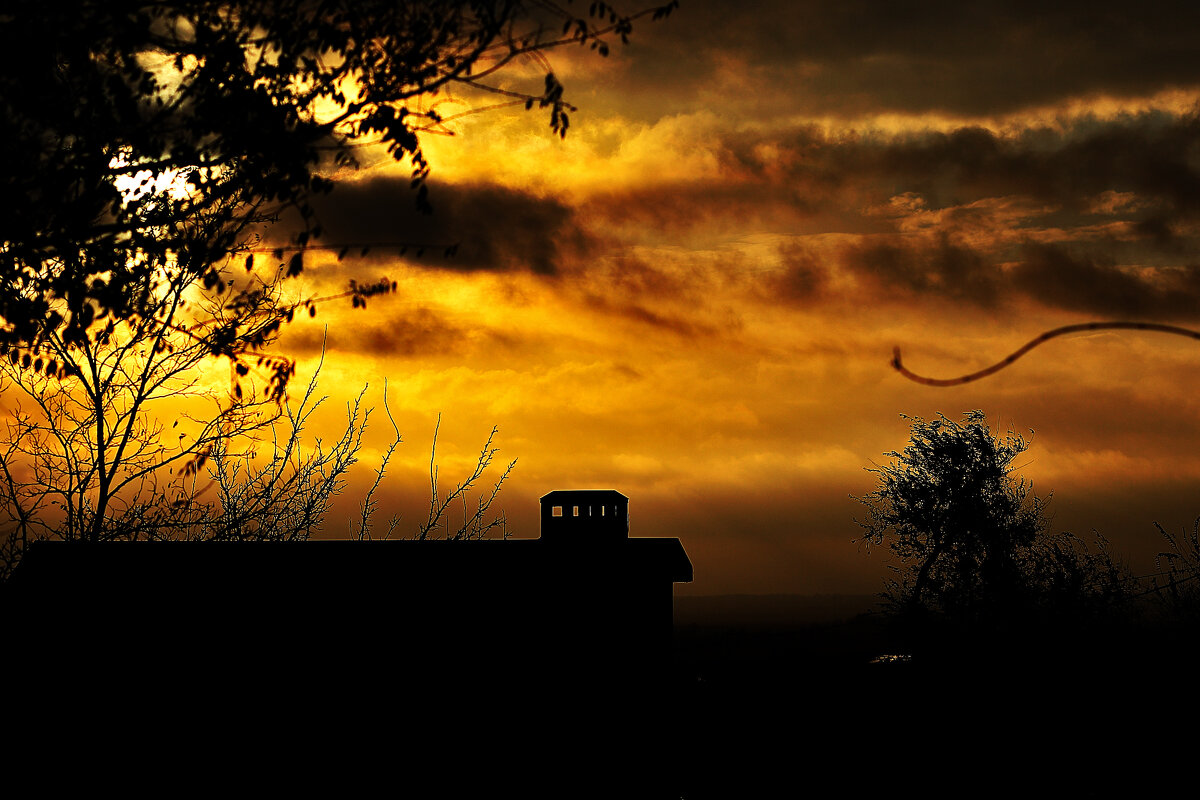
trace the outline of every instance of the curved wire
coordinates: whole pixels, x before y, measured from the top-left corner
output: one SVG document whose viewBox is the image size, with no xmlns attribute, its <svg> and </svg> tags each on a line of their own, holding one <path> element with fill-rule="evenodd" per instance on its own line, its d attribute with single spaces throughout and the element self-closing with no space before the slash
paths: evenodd
<svg viewBox="0 0 1200 800">
<path fill-rule="evenodd" d="M 955 378 L 947 379 L 938 379 L 922 376 L 912 372 L 903 365 L 899 346 L 894 348 L 893 353 L 892 366 L 905 377 L 915 382 L 925 385 L 943 387 L 960 385 L 987 377 L 1010 365 L 1035 347 L 1055 337 L 1078 332 L 1110 329 L 1156 331 L 1200 340 L 1200 332 L 1182 327 L 1156 323 L 1116 321 L 1118 322 L 1096 322 L 1068 325 L 1045 332 L 1032 340 L 1002 360 L 982 370 Z"/>
</svg>

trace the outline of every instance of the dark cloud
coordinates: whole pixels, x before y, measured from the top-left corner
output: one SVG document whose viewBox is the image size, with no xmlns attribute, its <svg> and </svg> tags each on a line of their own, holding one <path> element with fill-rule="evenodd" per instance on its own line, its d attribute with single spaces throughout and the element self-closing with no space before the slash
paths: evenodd
<svg viewBox="0 0 1200 800">
<path fill-rule="evenodd" d="M 1064 379 L 1049 393 L 1020 400 L 1019 417 L 1039 420 L 1035 437 L 1036 452 L 1044 435 L 1053 450 L 1068 444 L 1074 449 L 1095 452 L 1114 451 L 1135 456 L 1153 454 L 1164 461 L 1191 459 L 1195 454 L 1194 444 L 1200 437 L 1200 397 L 1190 392 L 1171 392 L 1168 412 L 1163 402 L 1167 399 L 1150 385 L 1099 380 L 1073 361 L 1073 353 L 1083 354 L 1089 350 L 1117 359 L 1131 357 L 1136 350 L 1128 349 L 1139 339 L 1150 345 L 1166 346 L 1181 343 L 1186 347 L 1194 347 L 1193 343 L 1171 342 L 1172 337 L 1154 333 L 1142 334 L 1116 331 L 1070 342 L 1064 338 L 1055 345 L 1046 345 L 1039 356 L 1043 367 L 1056 359 L 1062 364 Z M 1104 402 L 1097 402 L 1097 386 L 1102 387 Z"/>
<path fill-rule="evenodd" d="M 873 294 L 902 301 L 916 295 L 941 297 L 986 309 L 1002 309 L 1018 297 L 1026 297 L 1048 307 L 1080 312 L 1106 318 L 1200 320 L 1200 267 L 1195 264 L 1159 267 L 1119 265 L 1111 258 L 1069 246 L 1027 242 L 1020 248 L 1020 261 L 1005 268 L 995 254 L 957 242 L 944 235 L 930 237 L 883 237 L 844 247 L 839 254 L 838 265 L 874 285 Z M 795 279 L 789 270 L 781 280 Z M 781 298 L 800 301 L 803 297 Z"/>
<path fill-rule="evenodd" d="M 730 99 L 735 110 L 779 113 L 948 112 L 974 114 L 1000 113 L 1090 93 L 1129 95 L 1200 84 L 1200 60 L 1196 59 L 1195 32 L 1200 26 L 1200 5 L 1182 1 L 1135 4 L 1122 0 L 1071 0 L 1054 4 L 1035 0 L 934 0 L 917 4 L 859 0 L 773 0 L 747 4 L 710 0 L 690 0 L 664 23 L 639 26 L 632 45 L 620 54 L 634 62 L 620 96 L 628 106 L 637 106 L 639 95 L 646 95 L 645 110 L 654 114 L 651 95 L 667 113 L 689 110 L 704 99 L 706 90 L 721 84 L 732 64 L 752 83 L 738 99 Z"/>
<path fill-rule="evenodd" d="M 690 181 L 685 183 L 632 186 L 621 191 L 594 195 L 585 200 L 580 208 L 580 216 L 587 219 L 603 220 L 606 224 L 627 227 L 631 232 L 648 231 L 678 233 L 713 224 L 725 226 L 752 224 L 773 208 L 788 207 L 790 217 L 814 214 L 819 211 L 812 198 L 796 186 L 772 184 L 761 181 L 739 181 L 735 178 L 720 182 Z"/>
<path fill-rule="evenodd" d="M 750 132 L 729 133 L 722 141 L 723 173 L 712 181 L 640 188 L 590 201 L 587 218 L 642 223 L 641 235 L 749 228 L 796 237 L 780 249 L 778 267 L 760 281 L 778 300 L 803 304 L 828 296 L 830 261 L 866 281 L 874 295 L 934 295 L 987 309 L 1024 295 L 1049 306 L 1108 316 L 1195 318 L 1200 316 L 1200 278 L 1194 265 L 1200 216 L 1200 116 L 1155 113 L 1122 116 L 1110 122 L 1087 117 L 1063 129 L 1035 129 L 1004 136 L 979 128 L 897 135 L 835 135 L 807 126 L 781 136 Z M 839 233 L 852 241 L 831 254 L 828 245 L 805 238 L 808 233 Z"/>
<path fill-rule="evenodd" d="M 724 295 L 729 277 L 741 279 L 736 265 L 695 264 L 669 257 L 662 262 L 623 253 L 615 249 L 606 257 L 594 262 L 577 264 L 556 287 L 565 303 L 644 327 L 690 339 L 700 339 L 729 336 L 742 330 L 744 324 L 738 311 L 726 303 Z M 741 261 L 735 253 L 730 260 Z"/>
<path fill-rule="evenodd" d="M 669 332 L 688 339 L 710 338 L 726 330 L 710 324 L 681 315 L 653 309 L 644 304 L 619 295 L 609 294 L 586 293 L 581 300 L 590 309 L 609 315 L 663 331 Z"/>
<path fill-rule="evenodd" d="M 991 195 L 1018 194 L 1080 208 L 1093 196 L 1105 191 L 1133 192 L 1150 201 L 1163 203 L 1180 214 L 1193 215 L 1200 207 L 1200 165 L 1194 156 L 1200 143 L 1200 121 L 1194 114 L 1175 119 L 1162 114 L 1146 114 L 1109 123 L 1085 123 L 1063 135 L 1036 129 L 1009 140 L 982 130 L 964 130 L 945 135 L 937 135 L 889 149 L 880 164 L 881 170 L 920 184 L 923 175 L 932 177 L 926 188 L 936 202 L 949 203 L 958 198 L 938 196 L 938 179 L 952 184 L 960 195 L 969 198 Z"/>
<path fill-rule="evenodd" d="M 1099 259 L 1074 254 L 1062 247 L 1043 245 L 1027 245 L 1024 260 L 1011 273 L 1013 288 L 1047 305 L 1112 317 L 1200 319 L 1200 267 L 1194 265 L 1175 268 L 1145 269 L 1136 274 Z"/>
<path fill-rule="evenodd" d="M 777 267 L 758 282 L 782 302 L 807 304 L 829 297 L 831 263 L 859 277 L 865 293 L 878 297 L 937 296 L 983 308 L 1000 308 L 1021 295 L 1052 307 L 1109 316 L 1191 319 L 1200 317 L 1200 268 L 1195 267 L 1195 222 L 1200 219 L 1200 116 L 1153 112 L 1104 120 L 1084 118 L 1063 129 L 1034 129 L 1004 136 L 978 127 L 899 135 L 831 134 L 810 126 L 772 135 L 751 131 L 725 134 L 716 144 L 723 160 L 720 178 L 631 188 L 592 196 L 575 209 L 564 200 L 488 185 L 434 186 L 435 214 L 418 215 L 408 183 L 394 178 L 341 184 L 318 209 L 327 242 L 382 241 L 461 245 L 456 258 L 430 260 L 430 266 L 457 269 L 527 269 L 546 274 L 571 274 L 574 302 L 644 325 L 692 338 L 714 335 L 716 328 L 694 320 L 710 302 L 709 285 L 625 256 L 599 235 L 629 242 L 650 241 L 696 232 L 763 231 L 804 239 L 807 233 L 854 234 L 857 240 L 831 251 L 827 245 L 783 245 Z M 399 354 L 442 344 L 422 337 L 386 343 Z M 374 257 L 391 260 L 395 253 L 377 248 Z"/>
<path fill-rule="evenodd" d="M 1179 116 L 1158 112 L 1124 116 L 1110 121 L 1082 118 L 1063 130 L 1039 128 L 1008 135 L 974 127 L 899 135 L 828 133 L 808 125 L 778 135 L 746 130 L 721 134 L 713 146 L 721 161 L 721 175 L 704 180 L 633 187 L 590 197 L 580 207 L 576 218 L 616 229 L 621 237 L 653 238 L 734 228 L 796 233 L 804 231 L 869 234 L 893 231 L 913 211 L 945 211 L 937 224 L 954 229 L 996 226 L 1071 228 L 1112 222 L 1128 222 L 1127 236 L 1143 239 L 1151 246 L 1180 253 L 1180 230 L 1200 217 L 1200 117 L 1195 113 Z M 1028 216 L 999 218 L 1000 206 L 1017 201 L 1027 206 Z M 888 212 L 880 208 L 907 194 L 917 205 Z M 1124 200 L 1105 207 L 1096 201 L 1103 195 L 1120 195 Z"/>
<path fill-rule="evenodd" d="M 871 277 L 885 289 L 895 288 L 911 293 L 934 294 L 983 306 L 993 306 L 998 298 L 997 270 L 981 253 L 952 241 L 943 234 L 930 243 L 923 241 L 869 242 L 845 248 L 841 256 L 842 265 L 861 275 Z"/>
<path fill-rule="evenodd" d="M 768 280 L 775 293 L 787 301 L 802 304 L 807 304 L 820 298 L 825 294 L 825 288 L 828 281 L 828 275 L 819 254 L 799 243 L 792 242 L 782 245 L 779 252 L 782 271 L 771 276 Z"/>
<path fill-rule="evenodd" d="M 702 305 L 705 299 L 705 288 L 694 273 L 682 274 L 670 266 L 634 256 L 615 254 L 602 264 L 579 264 L 576 268 L 592 277 L 593 295 L 645 302 L 656 302 L 664 299 L 684 302 L 693 306 Z M 593 289 L 596 285 L 604 287 L 599 293 Z"/>
<path fill-rule="evenodd" d="M 752 134 L 730 134 L 724 138 L 722 150 L 729 172 L 744 180 L 791 181 L 809 191 L 829 195 L 852 188 L 856 199 L 864 194 L 880 200 L 905 193 L 919 194 L 931 209 L 966 204 L 991 197 L 1021 196 L 1082 211 L 1103 191 L 1136 193 L 1144 207 L 1163 208 L 1158 212 L 1190 217 L 1200 212 L 1200 118 L 1196 113 L 1179 117 L 1159 113 L 1143 113 L 1108 122 L 1083 119 L 1067 130 L 1031 129 L 1014 136 L 1003 136 L 981 128 L 963 128 L 948 132 L 928 132 L 901 136 L 827 135 L 809 126 L 775 139 Z"/>
<path fill-rule="evenodd" d="M 538 196 L 510 188 L 480 184 L 459 185 L 431 184 L 430 196 L 435 212 L 427 215 L 416 211 L 414 194 L 407 180 L 396 177 L 340 182 L 331 194 L 320 198 L 316 204 L 317 217 L 323 229 L 320 244 L 381 243 L 369 251 L 368 258 L 391 261 L 399 254 L 399 243 L 407 244 L 406 255 L 413 256 L 423 246 L 431 266 L 465 270 L 504 270 L 525 269 L 544 274 L 556 274 L 566 256 L 577 257 L 588 252 L 593 243 L 577 224 L 573 210 L 555 198 Z M 458 245 L 453 257 L 442 257 L 446 247 Z"/>
<path fill-rule="evenodd" d="M 320 352 L 324 343 L 337 351 L 373 357 L 385 356 L 402 358 L 416 356 L 459 354 L 473 334 L 425 308 L 385 311 L 385 301 L 379 305 L 379 312 L 350 312 L 359 316 L 343 316 L 341 323 L 329 330 L 304 322 L 295 323 L 286 330 L 283 346 L 291 355 L 308 355 Z M 379 318 L 386 312 L 387 319 Z"/>
</svg>

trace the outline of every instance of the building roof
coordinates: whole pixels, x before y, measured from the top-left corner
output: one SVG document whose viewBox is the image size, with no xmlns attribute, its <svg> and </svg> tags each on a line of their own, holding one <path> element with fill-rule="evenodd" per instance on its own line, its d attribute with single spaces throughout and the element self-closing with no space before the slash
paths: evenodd
<svg viewBox="0 0 1200 800">
<path fill-rule="evenodd" d="M 542 496 L 539 500 L 543 503 L 555 500 L 571 498 L 579 498 L 586 497 L 594 499 L 614 499 L 619 498 L 628 502 L 628 497 L 617 491 L 613 490 L 554 490 Z"/>
<path fill-rule="evenodd" d="M 529 539 L 455 541 L 435 540 L 268 542 L 117 542 L 97 543 L 33 542 L 12 579 L 18 584 L 51 585 L 63 590 L 85 584 L 113 587 L 135 583 L 150 583 L 166 587 L 213 586 L 232 580 L 314 587 L 344 584 L 348 587 L 403 585 L 465 585 L 552 578 L 565 582 L 582 581 L 598 585 L 638 578 L 667 582 L 689 582 L 694 578 L 691 563 L 679 539 L 643 537 L 600 542 Z"/>
<path fill-rule="evenodd" d="M 203 684 L 213 678 L 239 690 L 263 682 L 304 677 L 297 701 L 309 699 L 314 679 L 336 679 L 339 689 L 327 698 L 341 703 L 351 670 L 378 664 L 401 686 L 432 684 L 432 697 L 461 696 L 466 684 L 558 704 L 573 692 L 638 690 L 669 658 L 673 582 L 692 580 L 692 567 L 678 539 L 648 538 L 583 543 L 537 539 L 456 541 L 168 542 L 33 542 L 0 597 L 13 605 L 13 655 L 65 670 L 86 653 L 90 670 L 95 665 L 123 678 L 186 668 Z M 469 699 L 462 713 L 475 713 Z M 503 685 L 487 679 L 502 675 Z"/>
</svg>

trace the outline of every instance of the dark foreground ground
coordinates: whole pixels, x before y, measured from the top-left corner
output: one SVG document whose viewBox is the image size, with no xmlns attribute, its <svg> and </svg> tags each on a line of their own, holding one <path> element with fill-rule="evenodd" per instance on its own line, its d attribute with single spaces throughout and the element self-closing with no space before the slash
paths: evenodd
<svg viewBox="0 0 1200 800">
<path fill-rule="evenodd" d="M 723 797 L 1137 797 L 1196 790 L 1200 779 L 1200 663 L 1196 659 L 1196 630 L 1187 626 L 1011 631 L 1003 641 L 969 640 L 957 632 L 920 638 L 875 614 L 856 614 L 871 598 L 683 598 L 677 599 L 674 647 L 675 713 L 671 747 L 677 770 L 672 788 L 686 798 Z"/>
<path fill-rule="evenodd" d="M 450 661 L 414 650 L 386 629 L 360 654 L 325 648 L 320 641 L 286 661 L 250 657 L 236 648 L 196 652 L 144 643 L 133 660 L 65 641 L 52 646 L 50 661 L 31 650 L 5 652 L 3 711 L 11 785 L 33 776 L 33 795 L 389 797 L 412 798 L 848 798 L 1192 797 L 1198 783 L 1200 678 L 1190 629 L 1016 638 L 1004 643 L 946 641 L 934 650 L 910 653 L 905 635 L 878 616 L 860 614 L 871 598 L 677 598 L 671 669 L 657 681 L 646 679 L 645 664 L 629 663 L 580 683 L 577 663 L 550 658 L 521 674 L 483 659 Z"/>
</svg>

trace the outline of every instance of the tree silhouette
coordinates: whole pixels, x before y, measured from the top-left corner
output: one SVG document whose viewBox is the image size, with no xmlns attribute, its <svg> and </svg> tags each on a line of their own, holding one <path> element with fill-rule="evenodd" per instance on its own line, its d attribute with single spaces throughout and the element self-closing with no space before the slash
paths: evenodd
<svg viewBox="0 0 1200 800">
<path fill-rule="evenodd" d="M 485 538 L 492 530 L 499 530 L 502 536 L 508 537 L 507 520 L 504 514 L 488 519 L 487 515 L 503 484 L 516 465 L 516 460 L 510 461 L 490 491 L 477 497 L 473 506 L 468 501 L 469 493 L 492 463 L 497 452 L 493 444 L 497 430 L 494 426 L 478 455 L 473 472 L 444 495 L 440 493 L 438 483 L 439 471 L 436 461 L 437 437 L 441 419 L 439 414 L 438 423 L 435 428 L 431 450 L 429 470 L 430 476 L 430 504 L 426 521 L 420 525 L 415 538 L 422 540 L 433 538 L 443 538 L 456 540 Z M 448 515 L 450 507 L 457 503 L 461 504 L 462 510 L 461 522 L 452 528 Z"/>
<path fill-rule="evenodd" d="M 321 300 L 349 297 L 358 309 L 373 295 L 395 291 L 393 281 L 355 281 L 334 296 L 289 302 L 282 286 L 304 269 L 304 252 L 322 232 L 310 201 L 358 166 L 356 150 L 369 143 L 410 164 L 416 203 L 428 210 L 422 132 L 446 130 L 435 99 L 450 90 L 549 111 L 551 132 L 565 135 L 573 109 L 540 51 L 576 42 L 606 56 L 610 38 L 627 42 L 635 18 L 667 16 L 677 3 L 624 15 L 606 3 L 592 3 L 582 17 L 552 3 L 511 0 L 425 0 L 400 4 L 378 0 L 201 0 L 184 3 L 85 3 L 54 5 L 16 0 L 0 12 L 0 145 L 7 163 L 0 176 L 0 272 L 0 353 L 6 399 L 19 395 L 0 450 L 0 499 L 9 518 L 2 546 L 10 566 L 32 539 L 291 537 L 309 529 L 306 515 L 271 532 L 243 522 L 250 508 L 278 510 L 285 473 L 270 468 L 288 464 L 312 386 L 294 415 L 285 402 L 295 362 L 269 353 L 283 325 Z M 310 464 L 308 490 L 319 500 L 321 468 L 339 472 L 354 455 L 367 414 L 351 410 L 346 436 Z M 264 472 L 237 449 L 278 420 L 292 426 Z M 199 525 L 196 498 L 212 459 L 228 518 Z M 289 213 L 301 221 L 291 246 L 262 248 L 264 228 Z M 509 88 L 508 69 L 528 59 L 546 72 L 534 91 Z M 185 409 L 168 429 L 150 409 L 166 396 Z M 435 497 L 428 530 L 442 529 L 447 505 Z M 466 531 L 492 530 L 476 512 Z M 230 378 L 214 380 L 213 364 L 227 363 Z M 368 505 L 358 535 L 367 537 Z"/>
<path fill-rule="evenodd" d="M 892 464 L 867 469 L 879 478 L 876 490 L 858 499 L 867 509 L 867 519 L 858 523 L 866 530 L 860 541 L 869 546 L 886 546 L 900 563 L 893 566 L 897 577 L 888 582 L 885 595 L 893 610 L 933 612 L 961 622 L 990 624 L 1038 615 L 1072 615 L 1113 610 L 1127 600 L 1129 579 L 1124 569 L 1113 560 L 1103 539 L 1094 553 L 1071 533 L 1049 535 L 1045 501 L 1035 495 L 1027 480 L 1013 476 L 1013 460 L 1028 449 L 1028 440 L 1010 430 L 1003 438 L 991 435 L 983 411 L 966 412 L 963 425 L 941 416 L 932 421 L 910 416 L 911 442 L 900 452 L 889 452 Z"/>
<path fill-rule="evenodd" d="M 17 389 L 24 397 L 0 435 L 0 584 L 8 579 L 31 543 L 42 540 L 81 541 L 305 541 L 324 526 L 333 498 L 344 490 L 374 409 L 364 406 L 365 387 L 347 407 L 345 428 L 332 439 L 303 440 L 311 416 L 328 397 L 316 397 L 320 363 L 298 402 L 277 403 L 265 396 L 229 403 L 225 389 L 202 383 L 194 366 L 205 357 L 204 342 L 184 337 L 184 348 L 136 349 L 136 340 L 120 326 L 104 347 L 88 346 L 77 376 L 71 360 L 66 379 L 6 359 L 0 361 L 0 390 Z M 489 468 L 497 452 L 492 429 L 471 473 L 444 497 L 439 497 L 435 438 L 430 460 L 432 488 L 427 522 L 417 525 L 412 538 L 484 538 L 496 532 L 507 537 L 505 516 L 487 516 L 516 462 L 510 462 L 491 489 L 469 504 L 470 492 Z M 395 435 L 374 470 L 375 478 L 350 526 L 351 539 L 391 538 L 400 521 L 395 515 L 382 533 L 372 531 L 377 492 L 401 437 L 388 408 L 385 384 L 383 404 Z M 169 428 L 158 408 L 165 399 L 175 407 L 193 401 Z M 463 505 L 463 524 L 452 528 L 447 521 L 453 501 Z M 181 337 L 169 326 L 158 333 Z"/>
<path fill-rule="evenodd" d="M 230 259 L 206 272 L 214 277 L 214 286 L 198 285 L 196 273 L 168 259 L 146 276 L 140 316 L 92 320 L 87 336 L 68 342 L 62 329 L 48 328 L 36 355 L 11 347 L 0 361 L 0 388 L 11 414 L 0 433 L 0 580 L 7 578 L 31 542 L 46 539 L 93 542 L 119 540 L 304 540 L 322 523 L 331 497 L 343 487 L 342 476 L 355 460 L 369 413 L 358 399 L 348 411 L 347 428 L 331 446 L 301 450 L 300 435 L 314 408 L 315 374 L 297 408 L 288 402 L 284 389 L 295 368 L 294 361 L 268 353 L 285 320 L 306 304 L 283 301 L 283 270 L 248 269 Z M 377 288 L 355 283 L 349 292 L 358 305 Z M 209 219 L 201 216 L 188 227 L 203 238 Z M 211 369 L 217 354 L 229 356 L 225 372 Z M 270 434 L 271 452 L 263 452 L 261 437 Z"/>
<path fill-rule="evenodd" d="M 29 542 L 50 537 L 70 541 L 187 538 L 198 517 L 193 496 L 205 478 L 205 462 L 217 450 L 224 455 L 270 425 L 280 414 L 277 373 L 293 364 L 261 353 L 253 363 L 231 363 L 227 374 L 199 368 L 212 360 L 212 352 L 237 349 L 245 354 L 274 339 L 279 313 L 278 282 L 242 275 L 253 290 L 239 292 L 227 268 L 217 273 L 228 282 L 222 294 L 196 294 L 188 271 L 165 267 L 153 273 L 155 291 L 145 299 L 147 313 L 129 320 L 107 319 L 77 343 L 64 341 L 59 331 L 48 331 L 37 357 L 11 349 L 0 362 L 0 386 L 11 414 L 0 436 L 0 513 L 7 518 L 2 541 L 7 567 L 14 565 Z M 166 402 L 174 419 L 168 427 L 165 414 Z"/>
<path fill-rule="evenodd" d="M 315 395 L 321 367 L 319 363 L 299 404 L 286 403 L 280 416 L 270 427 L 268 444 L 261 435 L 249 442 L 223 438 L 215 443 L 208 459 L 208 476 L 217 493 L 216 501 L 205 502 L 203 492 L 192 494 L 193 521 L 184 533 L 190 539 L 225 541 L 304 541 L 323 527 L 333 498 L 344 491 L 349 469 L 358 462 L 363 436 L 376 409 L 363 405 L 367 387 L 346 407 L 347 424 L 339 435 L 328 442 L 318 435 L 310 446 L 301 440 L 312 415 L 329 397 Z M 491 509 L 517 461 L 510 462 L 490 489 L 470 501 L 471 491 L 489 469 L 499 449 L 493 443 L 498 430 L 493 426 L 470 474 L 443 497 L 438 493 L 437 434 L 441 419 L 439 415 L 430 455 L 431 490 L 427 520 L 417 525 L 411 539 L 483 539 L 497 533 L 504 538 L 508 537 L 507 520 L 503 512 L 489 518 Z M 358 514 L 349 521 L 348 538 L 362 540 L 393 538 L 401 519 L 393 514 L 382 532 L 375 530 L 373 517 L 379 505 L 376 495 L 402 438 L 388 405 L 386 380 L 382 403 L 394 435 L 373 470 L 375 478 L 359 504 Z M 449 523 L 450 506 L 456 502 L 463 507 L 462 523 L 454 528 Z"/>
<path fill-rule="evenodd" d="M 903 607 L 927 607 L 951 613 L 976 613 L 1012 591 L 1019 579 L 1017 553 L 1030 545 L 1045 526 L 1044 505 L 1023 481 L 1010 478 L 1012 460 L 1028 448 L 1025 439 L 1013 433 L 1000 442 L 992 437 L 982 412 L 968 412 L 964 426 L 942 416 L 931 422 L 911 417 L 911 441 L 902 452 L 888 452 L 893 464 L 868 470 L 878 476 L 879 488 L 860 499 L 869 511 L 863 541 L 872 546 L 886 545 L 905 565 L 889 588 L 889 600 Z"/>
<path fill-rule="evenodd" d="M 0 286 L 0 345 L 37 358 L 54 338 L 62 348 L 82 347 L 99 319 L 137 324 L 154 313 L 156 274 L 175 269 L 209 292 L 225 293 L 221 265 L 257 224 L 293 213 L 301 222 L 287 263 L 274 263 L 289 277 L 303 270 L 303 249 L 321 233 L 310 198 L 333 188 L 335 171 L 357 169 L 356 148 L 371 142 L 410 166 L 418 205 L 428 208 L 425 184 L 430 169 L 419 136 L 446 123 L 433 99 L 451 88 L 549 111 L 552 131 L 564 135 L 572 108 L 540 51 L 575 42 L 607 55 L 609 36 L 627 42 L 634 19 L 648 14 L 661 19 L 676 3 L 626 16 L 605 3 L 592 3 L 584 18 L 551 3 L 510 0 L 423 0 L 398 4 L 381 0 L 200 0 L 196 2 L 51 4 L 17 0 L 5 6 L 0 33 L 0 146 L 7 163 L 0 178 L 0 268 L 7 278 Z M 521 92 L 498 83 L 508 68 L 528 58 L 546 71 L 537 91 Z M 242 362 L 242 353 L 214 337 L 213 352 Z M 241 285 L 230 302 L 253 302 Z"/>
</svg>

